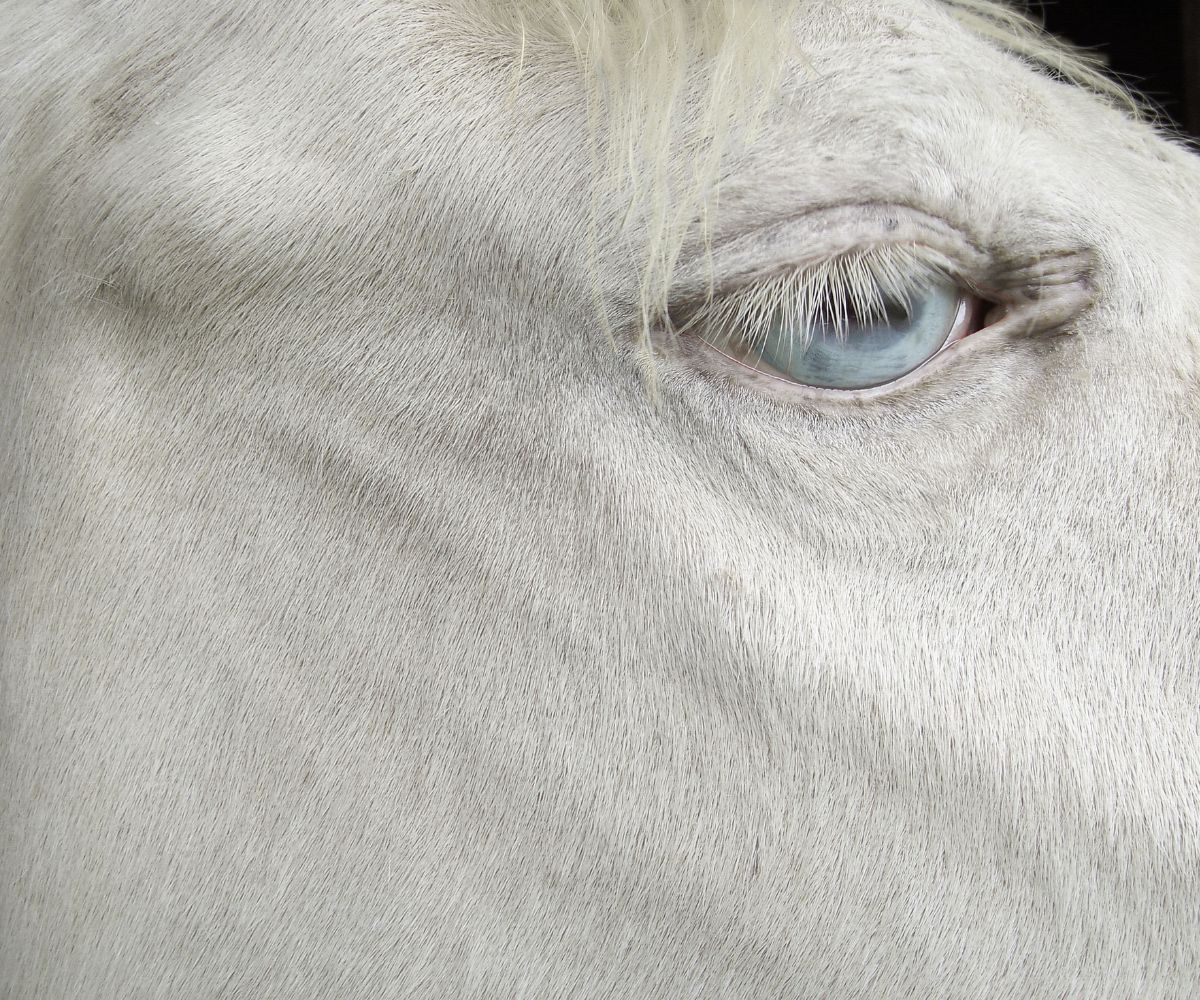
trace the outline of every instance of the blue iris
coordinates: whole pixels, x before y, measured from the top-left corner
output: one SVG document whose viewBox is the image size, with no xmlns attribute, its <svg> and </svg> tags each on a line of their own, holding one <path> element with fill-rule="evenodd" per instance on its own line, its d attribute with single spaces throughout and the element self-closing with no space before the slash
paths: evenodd
<svg viewBox="0 0 1200 1000">
<path fill-rule="evenodd" d="M 796 382 L 813 387 L 850 390 L 874 387 L 890 383 L 921 366 L 945 345 L 954 324 L 960 299 L 957 288 L 940 284 L 913 293 L 909 304 L 890 302 L 880 316 L 862 322 L 851 316 L 838 331 L 832 319 L 818 318 L 810 323 L 807 344 L 804 330 L 795 329 L 777 313 L 760 348 L 755 352 L 761 361 Z"/>
</svg>

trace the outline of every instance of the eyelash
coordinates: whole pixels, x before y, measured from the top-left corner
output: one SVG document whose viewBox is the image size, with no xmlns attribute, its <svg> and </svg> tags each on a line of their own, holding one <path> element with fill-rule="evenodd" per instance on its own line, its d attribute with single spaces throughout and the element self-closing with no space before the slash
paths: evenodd
<svg viewBox="0 0 1200 1000">
<path fill-rule="evenodd" d="M 776 317 L 781 315 L 788 329 L 809 332 L 820 322 L 833 327 L 836 335 L 845 336 L 851 316 L 865 323 L 884 319 L 888 303 L 910 307 L 913 294 L 938 282 L 950 283 L 966 292 L 971 283 L 964 279 L 953 259 L 926 245 L 892 243 L 849 252 L 776 275 L 719 298 L 710 298 L 686 317 L 677 332 L 699 331 L 704 339 L 719 350 L 725 347 L 754 351 L 761 348 Z M 791 347 L 803 349 L 808 343 L 795 342 Z"/>
</svg>

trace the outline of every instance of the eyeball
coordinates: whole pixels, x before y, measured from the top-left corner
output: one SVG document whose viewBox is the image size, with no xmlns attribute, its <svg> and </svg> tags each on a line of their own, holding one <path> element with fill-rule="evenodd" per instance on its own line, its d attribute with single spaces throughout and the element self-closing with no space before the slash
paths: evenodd
<svg viewBox="0 0 1200 1000">
<path fill-rule="evenodd" d="M 759 371 L 812 388 L 854 391 L 886 385 L 912 373 L 960 336 L 970 302 L 952 283 L 937 283 L 911 292 L 904 301 L 889 299 L 867 319 L 849 315 L 832 316 L 827 309 L 799 324 L 782 309 L 776 310 L 752 345 L 741 341 L 738 362 Z"/>
</svg>

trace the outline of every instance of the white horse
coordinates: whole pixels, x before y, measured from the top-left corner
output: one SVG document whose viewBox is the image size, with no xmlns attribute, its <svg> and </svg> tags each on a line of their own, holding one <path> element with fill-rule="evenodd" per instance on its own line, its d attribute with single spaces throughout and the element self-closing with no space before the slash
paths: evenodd
<svg viewBox="0 0 1200 1000">
<path fill-rule="evenodd" d="M 0 995 L 9 1000 L 264 998 L 1186 998 L 1200 992 L 1200 160 L 1138 118 L 1087 64 L 984 0 L 623 0 L 427 0 L 178 4 L 7 0 L 1 8 L 0 379 L 3 546 Z"/>
</svg>

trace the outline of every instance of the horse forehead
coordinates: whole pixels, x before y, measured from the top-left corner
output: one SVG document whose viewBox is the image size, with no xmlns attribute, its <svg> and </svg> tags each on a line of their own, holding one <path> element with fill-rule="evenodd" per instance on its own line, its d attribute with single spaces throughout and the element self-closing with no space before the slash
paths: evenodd
<svg viewBox="0 0 1200 1000">
<path fill-rule="evenodd" d="M 460 193 L 466 178 L 497 197 L 478 197 L 470 203 L 476 219 L 515 204 L 504 179 L 516 176 L 525 190 L 536 184 L 541 202 L 552 204 L 560 219 L 580 215 L 560 210 L 578 202 L 588 172 L 577 169 L 586 129 L 582 89 L 573 83 L 569 59 L 552 60 L 555 72 L 510 76 L 516 58 L 503 40 L 479 27 L 480 41 L 463 43 L 471 29 L 460 21 L 449 27 L 429 8 L 401 4 L 389 12 L 364 13 L 360 5 L 346 3 L 294 23 L 279 23 L 268 10 L 261 13 L 254 46 L 245 43 L 244 18 L 196 18 L 176 42 L 142 36 L 97 75 L 90 95 L 94 135 L 101 149 L 115 146 L 139 129 L 148 156 L 156 154 L 151 139 L 156 115 L 171 126 L 192 124 L 194 142 L 171 144 L 189 155 L 188 168 L 174 171 L 174 189 L 186 193 L 192 178 L 206 179 L 205 162 L 235 182 L 240 175 L 268 196 L 280 189 L 285 173 L 294 176 L 293 202 L 341 207 L 348 199 L 328 197 L 331 187 L 377 189 L 381 177 L 390 174 L 402 195 L 438 190 L 429 175 L 445 178 L 440 191 Z M 836 127 L 839 98 L 827 74 L 848 76 L 859 89 L 890 51 L 911 54 L 911 37 L 921 34 L 918 14 L 937 7 L 928 3 L 881 4 L 855 3 L 853 17 L 828 5 L 805 5 L 800 18 L 802 45 L 824 47 L 815 92 L 805 114 L 827 117 Z M 1023 96 L 1023 108 L 1038 104 L 1045 115 L 1047 96 L 1015 62 L 991 74 L 991 91 L 1009 86 Z M 887 94 L 884 106 L 911 119 L 918 117 L 914 94 Z M 615 5 L 628 16 L 692 5 L 681 3 Z M 1001 99 L 987 109 L 994 115 L 1020 120 L 1023 110 Z M 506 5 L 462 0 L 450 9 L 493 10 Z M 962 105 L 970 98 L 971 80 L 944 103 Z M 264 199 L 235 197 L 229 205 L 243 212 Z M 445 196 L 440 207 L 448 220 L 461 199 Z M 239 79 L 239 97 L 231 101 L 226 83 L 231 72 Z M 530 49 L 530 64 L 547 61 L 547 51 Z M 576 18 L 599 5 L 576 1 Z M 404 187 L 405 179 L 424 173 L 423 184 Z M 279 60 L 263 60 L 264 51 L 282 52 Z M 923 70 L 937 57 L 927 48 Z M 864 52 L 862 38 L 880 39 Z M 792 81 L 812 76 L 802 66 Z M 452 91 L 455 102 L 439 99 Z"/>
</svg>

